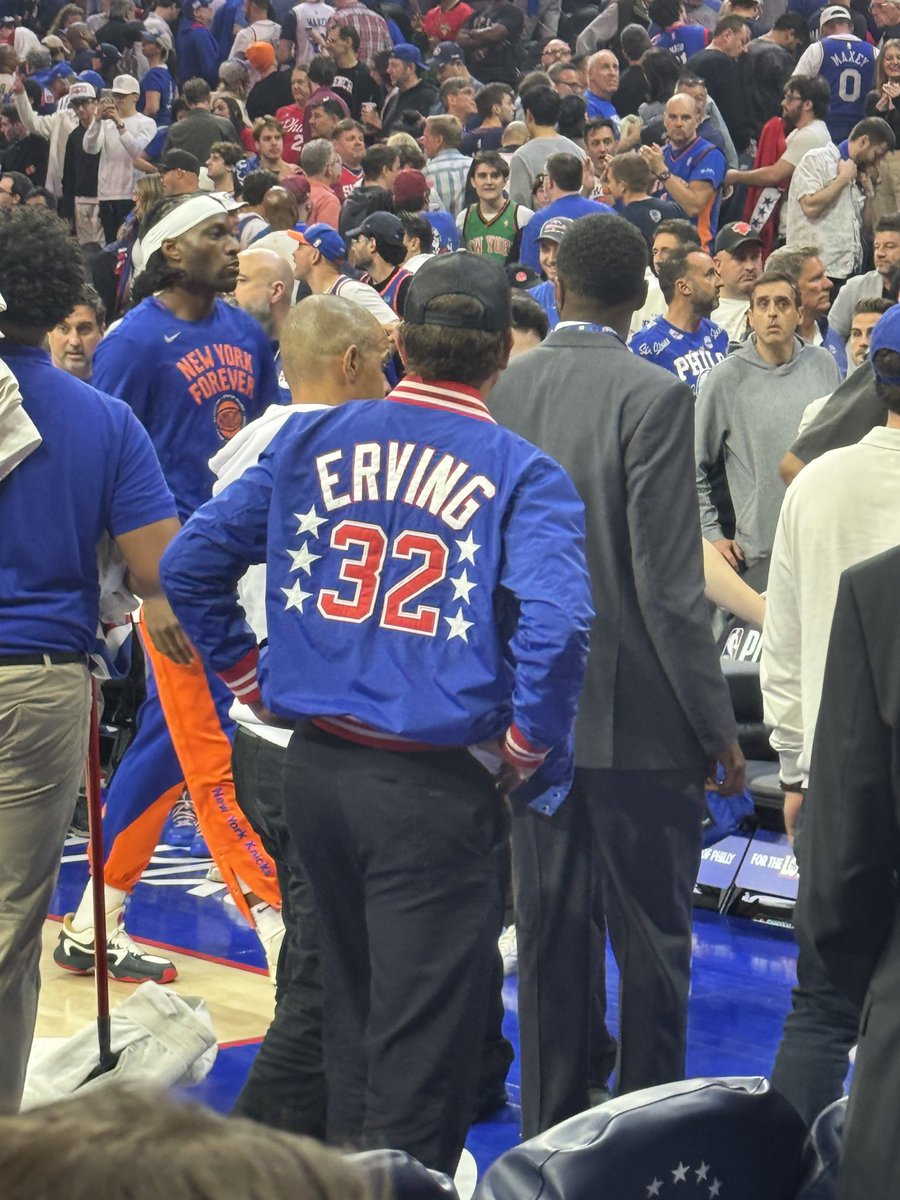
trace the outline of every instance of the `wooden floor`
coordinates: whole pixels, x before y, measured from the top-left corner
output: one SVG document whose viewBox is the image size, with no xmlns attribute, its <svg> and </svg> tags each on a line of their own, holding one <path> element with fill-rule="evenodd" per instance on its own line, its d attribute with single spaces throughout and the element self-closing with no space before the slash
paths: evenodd
<svg viewBox="0 0 900 1200">
<path fill-rule="evenodd" d="M 209 1008 L 219 1043 L 262 1037 L 272 1018 L 274 1003 L 274 989 L 268 976 L 182 954 L 165 951 L 165 955 L 177 965 L 179 978 L 168 987 L 184 995 L 204 997 Z M 41 968 L 42 987 L 36 1032 L 36 1037 L 68 1037 L 94 1021 L 96 1016 L 94 980 L 92 976 L 77 976 L 56 967 L 51 956 L 61 928 L 58 921 L 49 920 L 44 927 Z M 123 984 L 110 980 L 110 1003 L 113 1008 L 130 994 L 136 985 Z"/>
</svg>

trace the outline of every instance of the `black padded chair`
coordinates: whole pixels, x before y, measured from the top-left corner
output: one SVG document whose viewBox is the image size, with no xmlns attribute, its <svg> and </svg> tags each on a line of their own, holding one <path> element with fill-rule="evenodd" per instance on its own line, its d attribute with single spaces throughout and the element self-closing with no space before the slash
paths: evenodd
<svg viewBox="0 0 900 1200">
<path fill-rule="evenodd" d="M 818 1166 L 804 1123 L 791 1105 L 762 1078 L 690 1079 L 634 1093 L 587 1111 L 506 1152 L 488 1170 L 477 1187 L 474 1200 L 649 1200 L 654 1197 L 716 1200 L 794 1200 Z"/>
<path fill-rule="evenodd" d="M 830 1105 L 815 1120 L 810 1135 L 810 1141 L 818 1159 L 818 1166 L 813 1178 L 799 1193 L 797 1200 L 835 1200 L 837 1171 L 847 1111 L 848 1101 L 845 1097 Z"/>
<path fill-rule="evenodd" d="M 444 1174 L 429 1170 L 413 1157 L 402 1151 L 385 1149 L 349 1154 L 347 1158 L 364 1172 L 370 1180 L 370 1194 L 377 1200 L 458 1200 L 458 1194 L 452 1180 Z"/>
</svg>

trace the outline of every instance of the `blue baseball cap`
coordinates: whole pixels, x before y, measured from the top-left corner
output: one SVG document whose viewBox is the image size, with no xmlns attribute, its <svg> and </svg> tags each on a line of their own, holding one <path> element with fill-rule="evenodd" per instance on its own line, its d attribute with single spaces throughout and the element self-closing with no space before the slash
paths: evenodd
<svg viewBox="0 0 900 1200">
<path fill-rule="evenodd" d="M 96 88 L 104 88 L 107 86 L 103 78 L 98 72 L 89 69 L 83 71 L 78 74 L 78 79 L 83 82 L 90 84 Z"/>
<path fill-rule="evenodd" d="M 418 47 L 411 43 L 402 42 L 393 46 L 390 52 L 390 57 L 405 62 L 411 63 L 423 69 L 425 65 Z"/>
<path fill-rule="evenodd" d="M 890 375 L 883 371 L 879 371 L 876 360 L 878 352 L 882 350 L 889 350 L 900 353 L 900 304 L 894 304 L 876 323 L 872 332 L 869 348 L 868 356 L 873 365 L 873 369 L 876 379 L 888 384 L 896 385 L 900 384 L 900 376 Z"/>
<path fill-rule="evenodd" d="M 334 263 L 342 262 L 346 257 L 344 238 L 332 227 L 325 223 L 317 223 L 307 227 L 303 232 L 296 229 L 287 231 L 289 236 L 301 244 L 310 246 L 320 252 L 325 258 Z"/>
<path fill-rule="evenodd" d="M 73 67 L 67 62 L 62 62 L 55 65 L 50 71 L 48 76 L 49 80 L 55 80 L 70 77 L 74 77 L 76 74 Z"/>
<path fill-rule="evenodd" d="M 464 62 L 464 55 L 462 50 L 456 42 L 448 41 L 440 42 L 437 46 L 436 46 L 429 64 L 431 66 L 443 66 L 453 62 Z"/>
</svg>

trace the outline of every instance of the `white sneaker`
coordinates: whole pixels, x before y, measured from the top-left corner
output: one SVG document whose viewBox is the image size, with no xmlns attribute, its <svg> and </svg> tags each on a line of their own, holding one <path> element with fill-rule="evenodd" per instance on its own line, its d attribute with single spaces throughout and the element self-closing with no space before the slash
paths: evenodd
<svg viewBox="0 0 900 1200">
<path fill-rule="evenodd" d="M 256 930 L 265 953 L 270 977 L 274 986 L 276 980 L 276 972 L 280 952 L 285 933 L 281 911 L 262 901 L 250 908 Z"/>
<path fill-rule="evenodd" d="M 505 976 L 517 973 L 518 962 L 517 941 L 516 929 L 515 925 L 510 925 L 504 929 L 498 940 L 498 945 L 503 961 L 503 968 Z"/>
</svg>

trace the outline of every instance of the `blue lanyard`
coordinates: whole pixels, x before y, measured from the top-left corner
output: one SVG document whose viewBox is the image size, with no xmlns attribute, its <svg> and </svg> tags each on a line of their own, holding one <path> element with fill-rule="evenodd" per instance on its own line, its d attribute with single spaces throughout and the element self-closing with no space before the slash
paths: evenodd
<svg viewBox="0 0 900 1200">
<path fill-rule="evenodd" d="M 588 332 L 606 334 L 612 336 L 624 345 L 624 341 L 616 330 L 609 326 L 592 323 L 572 323 L 566 322 L 563 328 L 581 332 Z"/>
</svg>

